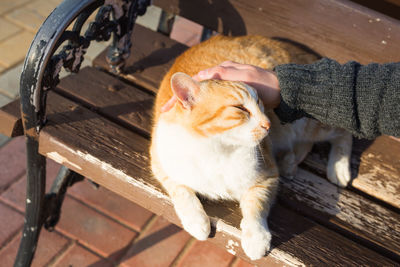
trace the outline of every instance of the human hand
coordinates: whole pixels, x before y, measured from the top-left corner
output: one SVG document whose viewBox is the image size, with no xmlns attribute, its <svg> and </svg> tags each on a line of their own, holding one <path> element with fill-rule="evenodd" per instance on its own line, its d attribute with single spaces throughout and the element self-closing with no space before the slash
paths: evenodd
<svg viewBox="0 0 400 267">
<path fill-rule="evenodd" d="M 280 91 L 278 79 L 274 72 L 255 66 L 246 64 L 242 64 L 230 61 L 226 61 L 217 66 L 201 71 L 196 75 L 193 78 L 198 81 L 209 79 L 217 79 L 233 81 L 241 81 L 251 86 L 257 90 L 259 97 L 267 108 L 276 108 L 280 102 Z"/>
<path fill-rule="evenodd" d="M 192 78 L 198 81 L 210 79 L 217 79 L 233 81 L 239 81 L 244 82 L 256 89 L 260 99 L 262 100 L 266 108 L 276 108 L 280 102 L 280 91 L 279 82 L 274 72 L 255 66 L 246 64 L 242 64 L 230 61 L 225 61 L 219 65 L 199 72 Z M 162 107 L 161 111 L 165 112 L 172 108 L 176 101 L 176 97 L 173 97 Z"/>
</svg>

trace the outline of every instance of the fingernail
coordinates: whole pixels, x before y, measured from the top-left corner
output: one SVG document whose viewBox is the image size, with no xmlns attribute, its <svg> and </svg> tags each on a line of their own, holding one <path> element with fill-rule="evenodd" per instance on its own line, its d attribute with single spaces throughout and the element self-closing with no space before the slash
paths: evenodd
<svg viewBox="0 0 400 267">
<path fill-rule="evenodd" d="M 204 78 L 206 75 L 206 71 L 202 70 L 204 71 L 201 71 L 196 75 L 200 78 Z"/>
</svg>

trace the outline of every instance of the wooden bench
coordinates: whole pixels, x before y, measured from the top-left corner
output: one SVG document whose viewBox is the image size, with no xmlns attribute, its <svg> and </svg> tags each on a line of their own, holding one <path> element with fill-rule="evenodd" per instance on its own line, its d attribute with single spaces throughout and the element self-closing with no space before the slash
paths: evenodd
<svg viewBox="0 0 400 267">
<path fill-rule="evenodd" d="M 131 36 L 132 45 L 130 56 L 122 61 L 131 28 L 125 26 L 138 14 L 126 12 L 119 8 L 144 2 L 107 1 L 91 31 L 83 38 L 73 32 L 65 33 L 65 29 L 78 16 L 76 30 L 105 1 L 83 0 L 66 0 L 52 13 L 37 34 L 26 59 L 21 84 L 22 117 L 20 113 L 20 100 L 15 101 L 0 109 L 0 132 L 9 136 L 26 135 L 28 156 L 28 177 L 26 222 L 15 266 L 28 266 L 32 259 L 36 242 L 43 224 L 51 230 L 57 222 L 62 201 L 66 188 L 85 177 L 131 200 L 179 225 L 179 221 L 165 192 L 150 174 L 148 149 L 153 100 L 159 83 L 176 56 L 187 48 L 164 35 L 136 25 Z M 395 266 L 400 264 L 400 140 L 383 135 L 374 141 L 354 140 L 352 166 L 353 179 L 348 189 L 340 189 L 326 180 L 327 143 L 317 145 L 303 163 L 295 179 L 289 180 L 282 177 L 278 200 L 269 218 L 270 227 L 273 234 L 272 249 L 265 258 L 253 263 L 260 265 L 314 265 Z M 153 4 L 162 7 L 165 11 L 180 15 L 216 31 L 228 34 L 257 34 L 291 40 L 303 44 L 323 56 L 334 58 L 341 62 L 356 60 L 362 63 L 400 61 L 400 21 L 348 1 L 312 0 L 249 1 L 245 0 L 218 1 L 198 0 L 154 0 Z M 203 205 L 212 222 L 213 232 L 210 241 L 247 260 L 240 246 L 240 211 L 237 202 L 212 202 L 204 200 Z M 120 27 L 124 25 L 116 39 L 119 49 L 113 49 L 110 58 L 105 50 L 94 61 L 94 66 L 81 69 L 79 73 L 70 75 L 58 82 L 54 74 L 64 65 L 76 73 L 79 69 L 81 51 L 94 39 L 107 39 L 107 33 Z M 45 178 L 45 156 L 65 166 L 61 170 L 50 193 L 45 196 L 43 189 Z M 72 40 L 69 47 L 61 55 L 55 52 L 62 38 Z M 113 5 L 118 23 L 111 23 L 106 20 L 111 9 L 108 4 Z"/>
</svg>

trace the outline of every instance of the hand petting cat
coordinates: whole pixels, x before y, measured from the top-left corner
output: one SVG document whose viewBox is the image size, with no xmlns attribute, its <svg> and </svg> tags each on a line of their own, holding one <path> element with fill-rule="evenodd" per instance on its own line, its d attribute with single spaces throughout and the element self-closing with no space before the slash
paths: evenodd
<svg viewBox="0 0 400 267">
<path fill-rule="evenodd" d="M 230 37 L 219 35 L 187 50 L 177 58 L 169 71 L 164 77 L 156 96 L 150 153 L 151 157 L 151 166 L 154 176 L 168 193 L 183 227 L 186 231 L 199 240 L 207 240 L 211 230 L 210 220 L 197 194 L 213 200 L 227 199 L 239 201 L 242 214 L 242 219 L 240 224 L 242 249 L 251 260 L 261 259 L 271 248 L 272 235 L 269 229 L 267 219 L 278 189 L 280 175 L 289 179 L 295 177 L 298 165 L 310 150 L 314 142 L 328 140 L 332 145 L 327 168 L 327 179 L 342 187 L 346 186 L 350 179 L 351 135 L 343 130 L 324 126 L 315 120 L 305 117 L 289 124 L 282 125 L 273 109 L 282 105 L 280 85 L 276 75 L 272 70 L 276 67 L 293 61 L 298 64 L 306 64 L 317 60 L 314 55 L 296 57 L 299 51 L 278 41 L 259 36 Z M 289 51 L 298 51 L 293 56 Z"/>
<path fill-rule="evenodd" d="M 256 89 L 259 97 L 267 108 L 276 108 L 280 102 L 280 93 L 279 82 L 274 72 L 255 66 L 247 64 L 242 64 L 230 61 L 225 61 L 219 65 L 199 72 L 199 73 L 192 78 L 199 81 L 209 79 L 215 79 L 244 82 Z"/>
<path fill-rule="evenodd" d="M 218 65 L 208 69 L 203 70 L 196 74 L 192 79 L 199 81 L 211 79 L 215 79 L 233 81 L 239 81 L 244 82 L 256 89 L 259 97 L 263 102 L 266 108 L 276 108 L 279 104 L 281 99 L 280 94 L 279 82 L 274 72 L 255 66 L 247 64 L 242 64 L 230 61 L 226 61 Z M 161 112 L 165 112 L 171 109 L 175 105 L 176 99 L 174 96 L 162 107 Z"/>
</svg>

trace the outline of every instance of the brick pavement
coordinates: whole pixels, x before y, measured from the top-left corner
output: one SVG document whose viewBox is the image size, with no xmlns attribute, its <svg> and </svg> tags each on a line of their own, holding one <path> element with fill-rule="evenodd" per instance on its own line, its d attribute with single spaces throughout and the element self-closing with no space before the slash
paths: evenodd
<svg viewBox="0 0 400 267">
<path fill-rule="evenodd" d="M 177 226 L 104 188 L 95 189 L 91 183 L 85 181 L 75 185 L 69 190 L 63 206 L 60 222 L 52 233 L 42 229 L 36 254 L 32 266 L 170 266 L 246 266 L 250 265 L 208 242 L 198 242 Z M 19 96 L 19 79 L 24 58 L 35 33 L 47 16 L 62 0 L 1 0 L 0 9 L 0 108 Z M 5 267 L 12 266 L 18 249 L 23 223 L 23 216 L 25 208 L 25 188 L 26 184 L 25 149 L 23 137 L 10 139 L 0 134 L 0 266 Z M 199 41 L 201 30 L 198 25 L 191 26 L 182 19 L 177 19 L 177 23 L 174 27 L 172 37 L 179 41 L 191 45 Z M 155 30 L 162 12 L 156 8 L 150 8 L 148 17 L 143 17 L 137 22 Z M 92 60 L 108 45 L 95 43 L 89 47 L 84 65 L 90 65 Z M 49 159 L 47 165 L 47 188 L 48 190 L 60 166 Z"/>
</svg>

